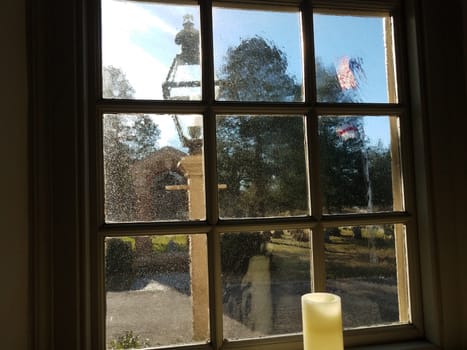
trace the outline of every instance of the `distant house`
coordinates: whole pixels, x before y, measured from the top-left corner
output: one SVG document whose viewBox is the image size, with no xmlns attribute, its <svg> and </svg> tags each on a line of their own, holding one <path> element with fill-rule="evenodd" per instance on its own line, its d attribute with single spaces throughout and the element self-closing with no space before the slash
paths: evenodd
<svg viewBox="0 0 467 350">
<path fill-rule="evenodd" d="M 165 186 L 176 185 L 186 185 L 186 179 L 178 166 L 179 161 L 188 154 L 169 146 L 162 148 L 145 158 L 134 163 L 131 167 L 130 171 L 134 180 L 136 199 L 135 214 L 137 221 L 172 220 L 180 220 L 188 218 L 188 201 L 186 191 L 180 190 L 167 190 Z"/>
</svg>

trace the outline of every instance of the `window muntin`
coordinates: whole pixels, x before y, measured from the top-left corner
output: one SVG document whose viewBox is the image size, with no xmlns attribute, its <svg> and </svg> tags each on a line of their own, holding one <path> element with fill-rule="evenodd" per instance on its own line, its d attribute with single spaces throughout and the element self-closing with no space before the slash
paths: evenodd
<svg viewBox="0 0 467 350">
<path fill-rule="evenodd" d="M 282 230 L 299 230 L 310 233 L 310 253 L 309 290 L 325 290 L 327 286 L 326 243 L 323 239 L 329 227 L 372 227 L 393 225 L 395 232 L 404 231 L 403 235 L 395 233 L 396 269 L 397 279 L 398 319 L 390 324 L 402 325 L 411 323 L 408 294 L 408 269 L 406 252 L 411 250 L 405 247 L 405 223 L 414 222 L 410 213 L 403 212 L 406 180 L 401 175 L 401 155 L 399 151 L 400 134 L 397 119 L 408 115 L 403 106 L 398 104 L 394 70 L 391 66 L 395 66 L 395 52 L 386 50 L 388 72 L 385 79 L 377 80 L 381 84 L 385 84 L 388 97 L 386 101 L 370 101 L 359 99 L 344 101 L 337 98 L 324 100 L 318 86 L 310 88 L 316 82 L 309 63 L 314 61 L 311 49 L 313 42 L 304 42 L 306 60 L 303 69 L 303 91 L 307 92 L 299 103 L 290 99 L 238 99 L 211 101 L 209 97 L 219 96 L 219 83 L 214 65 L 215 59 L 204 56 L 211 51 L 208 46 L 201 47 L 200 69 L 211 76 L 213 85 L 203 86 L 204 97 L 199 91 L 187 93 L 186 86 L 173 85 L 165 95 L 155 97 L 152 102 L 140 97 L 130 98 L 136 101 L 102 101 L 98 108 L 101 114 L 137 114 L 141 111 L 170 116 L 175 115 L 203 115 L 204 146 L 201 161 L 205 170 L 204 179 L 205 193 L 201 197 L 205 204 L 194 206 L 202 209 L 203 215 L 195 215 L 201 220 L 147 220 L 145 226 L 151 234 L 166 235 L 173 233 L 206 232 L 206 242 L 193 251 L 202 251 L 208 258 L 208 267 L 200 269 L 209 274 L 209 301 L 211 317 L 210 336 L 200 342 L 210 341 L 218 348 L 225 339 L 263 338 L 271 335 L 287 335 L 296 331 L 280 329 L 270 333 L 233 332 L 222 316 L 229 309 L 223 304 L 222 269 L 222 256 L 221 243 L 226 234 L 249 234 L 253 238 L 255 232 L 270 234 Z M 308 179 L 305 197 L 313 209 L 308 215 L 298 212 L 278 217 L 274 215 L 269 216 L 245 217 L 241 220 L 222 216 L 221 196 L 225 189 L 218 176 L 218 142 L 216 124 L 220 116 L 270 116 L 285 116 L 304 119 L 305 146 L 304 168 Z M 319 128 L 320 118 L 329 118 L 337 116 L 355 115 L 373 118 L 390 119 L 392 171 L 400 175 L 392 176 L 392 187 L 397 188 L 393 200 L 393 209 L 383 212 L 351 212 L 343 218 L 340 212 L 326 213 L 322 207 L 323 199 L 320 176 L 320 137 Z M 129 237 L 138 237 L 141 233 L 140 221 L 127 221 L 123 227 L 117 222 L 109 222 L 99 230 L 101 239 L 109 239 L 124 232 Z M 200 34 L 204 43 L 215 42 L 208 20 L 202 28 L 206 30 Z M 310 40 L 317 28 L 302 28 L 304 33 L 303 38 Z M 382 38 L 392 48 L 392 29 L 384 31 L 388 36 Z M 310 12 L 302 13 L 305 23 L 311 23 L 314 15 Z M 331 12 L 339 19 L 346 11 L 325 11 L 327 16 Z M 364 327 L 385 326 L 389 322 L 375 322 Z M 397 335 L 389 338 L 395 340 L 401 327 L 387 330 Z M 373 16 L 382 19 L 388 17 L 378 10 Z M 201 17 L 211 13 L 204 8 L 201 12 Z M 102 343 L 111 341 L 108 333 Z M 338 77 L 334 76 L 333 84 L 338 84 Z M 369 266 L 376 272 L 379 266 Z M 180 342 L 167 344 L 176 347 Z M 353 335 L 347 328 L 346 336 Z M 339 102 L 352 102 L 351 106 Z M 372 106 L 367 102 L 380 102 Z M 276 225 L 282 221 L 288 225 Z M 194 322 L 193 329 L 200 323 Z M 322 8 L 315 13 L 323 13 Z M 412 230 L 406 235 L 414 235 Z M 168 63 L 165 68 L 170 71 Z M 265 83 L 260 79 L 258 84 Z M 124 77 L 130 81 L 129 75 Z"/>
</svg>

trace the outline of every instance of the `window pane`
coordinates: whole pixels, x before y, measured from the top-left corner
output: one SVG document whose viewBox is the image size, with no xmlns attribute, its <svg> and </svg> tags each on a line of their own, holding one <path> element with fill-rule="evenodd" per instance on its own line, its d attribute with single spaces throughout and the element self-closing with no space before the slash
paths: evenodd
<svg viewBox="0 0 467 350">
<path fill-rule="evenodd" d="M 286 12 L 262 11 L 213 8 L 213 24 L 214 60 L 217 85 L 216 92 L 216 99 L 234 101 L 303 101 L 303 73 L 300 16 L 299 12 Z"/>
<path fill-rule="evenodd" d="M 369 16 L 337 15 L 315 13 L 314 18 L 315 52 L 316 58 L 316 85 L 318 102 L 355 102 L 376 103 L 397 102 L 392 37 L 392 23 L 390 17 L 373 15 Z"/>
<path fill-rule="evenodd" d="M 250 115 L 236 116 L 218 115 L 217 120 L 217 161 L 220 189 L 219 195 L 220 217 L 227 218 L 269 217 L 297 215 L 307 215 L 309 211 L 309 201 L 308 194 L 304 120 L 303 116 L 268 116 Z"/>
<path fill-rule="evenodd" d="M 351 226 L 329 228 L 325 230 L 325 262 L 327 278 L 327 290 L 342 297 L 343 323 L 345 328 L 352 328 L 366 326 L 375 326 L 403 322 L 401 314 L 408 312 L 408 303 L 401 302 L 407 298 L 407 290 L 399 287 L 406 285 L 403 279 L 404 273 L 398 274 L 398 269 L 406 272 L 406 261 L 396 261 L 396 246 L 405 254 L 405 227 L 401 225 L 389 225 Z M 404 242 L 400 246 L 396 244 L 398 238 Z"/>
<path fill-rule="evenodd" d="M 231 233 L 223 233 L 221 241 L 222 278 L 224 313 L 224 336 L 229 339 L 251 338 L 277 334 L 296 333 L 301 331 L 302 327 L 300 296 L 311 291 L 310 244 L 310 231 L 302 229 L 272 231 Z"/>
<path fill-rule="evenodd" d="M 380 212 L 398 210 L 403 210 L 402 186 L 400 169 L 398 117 L 375 116 L 371 117 L 349 116 L 334 117 L 322 116 L 319 120 L 320 146 L 320 177 L 323 200 L 323 212 L 327 214 L 357 213 L 366 212 Z"/>
<path fill-rule="evenodd" d="M 105 243 L 106 299 L 106 333 L 107 347 L 113 349 L 149 347 L 200 342 L 206 342 L 209 337 L 206 237 L 202 235 L 165 235 L 163 236 L 148 236 L 113 238 L 106 238 Z M 126 342 L 126 347 L 118 347 Z"/>
<path fill-rule="evenodd" d="M 105 222 L 129 222 L 179 220 L 200 220 L 205 218 L 202 117 L 198 115 L 113 114 L 106 114 L 103 118 L 103 135 L 105 202 Z M 178 124 L 181 137 L 176 133 Z"/>
<path fill-rule="evenodd" d="M 199 46 L 200 42 L 199 29 L 199 8 L 196 6 L 160 4 L 145 2 L 117 0 L 102 0 L 102 52 L 103 74 L 103 98 L 143 99 L 174 99 L 197 100 L 201 99 L 201 72 Z"/>
</svg>

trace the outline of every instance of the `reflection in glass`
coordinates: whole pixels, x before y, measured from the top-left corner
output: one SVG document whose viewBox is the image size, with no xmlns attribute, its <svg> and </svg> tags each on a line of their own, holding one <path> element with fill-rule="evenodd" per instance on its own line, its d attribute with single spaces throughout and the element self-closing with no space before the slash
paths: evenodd
<svg viewBox="0 0 467 350">
<path fill-rule="evenodd" d="M 102 0 L 102 52 L 103 74 L 103 97 L 114 99 L 153 99 L 157 100 L 170 99 L 197 100 L 201 99 L 201 82 L 199 18 L 199 7 L 195 6 L 164 4 L 118 0 Z"/>
<path fill-rule="evenodd" d="M 407 290 L 398 289 L 398 285 L 405 282 L 398 279 L 398 266 L 404 269 L 405 261 L 396 261 L 396 239 L 398 235 L 405 242 L 405 226 L 387 224 L 383 225 L 353 226 L 325 228 L 325 261 L 327 280 L 327 290 L 342 297 L 343 318 L 344 328 L 352 328 L 366 326 L 375 326 L 403 322 L 399 315 L 407 310 L 399 310 L 399 299 L 403 299 L 407 296 L 398 295 L 398 293 L 407 293 Z M 406 251 L 403 247 L 397 248 Z"/>
<path fill-rule="evenodd" d="M 375 117 L 345 116 L 336 117 L 323 116 L 319 117 L 320 152 L 320 177 L 323 202 L 323 212 L 327 214 L 378 212 L 402 210 L 403 204 L 399 150 L 399 141 L 396 117 L 373 116 Z"/>
<path fill-rule="evenodd" d="M 317 98 L 319 102 L 349 102 L 378 103 L 397 102 L 394 51 L 393 53 L 392 22 L 391 17 L 370 14 L 366 16 L 329 14 L 314 13 L 314 31 L 316 63 L 316 80 Z"/>
<path fill-rule="evenodd" d="M 182 220 L 200 220 L 205 218 L 204 190 L 202 117 L 198 115 L 116 114 L 106 114 L 103 118 L 103 149 L 105 196 L 105 222 L 124 222 Z M 186 186 L 190 179 L 190 187 Z"/>
<path fill-rule="evenodd" d="M 309 200 L 308 195 L 304 121 L 302 116 L 271 116 L 251 115 L 236 116 L 218 115 L 217 120 L 217 161 L 219 182 L 222 186 L 219 195 L 220 217 L 227 218 L 267 217 L 298 215 L 308 215 Z"/>
<path fill-rule="evenodd" d="M 136 348 L 173 345 L 197 342 L 206 342 L 209 338 L 207 277 L 207 256 L 192 256 L 190 247 L 195 240 L 201 241 L 206 252 L 205 235 L 163 235 L 114 238 L 106 238 L 105 243 L 106 333 L 107 348 L 118 349 L 125 338 L 129 339 L 129 332 L 137 339 L 137 344 L 131 344 Z"/>
<path fill-rule="evenodd" d="M 214 61 L 216 76 L 216 99 L 232 101 L 303 101 L 302 47 L 301 40 L 300 14 L 296 12 L 261 11 L 218 8 L 213 8 L 213 27 Z"/>
<path fill-rule="evenodd" d="M 221 239 L 222 285 L 223 291 L 224 321 L 224 336 L 229 339 L 239 339 L 300 332 L 302 328 L 300 296 L 311 291 L 310 249 L 310 231 L 303 229 L 276 230 L 257 232 L 223 233 Z"/>
</svg>

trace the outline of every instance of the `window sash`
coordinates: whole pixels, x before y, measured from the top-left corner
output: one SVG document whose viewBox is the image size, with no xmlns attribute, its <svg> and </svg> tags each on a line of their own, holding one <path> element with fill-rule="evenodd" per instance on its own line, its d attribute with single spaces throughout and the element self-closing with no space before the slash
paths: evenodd
<svg viewBox="0 0 467 350">
<path fill-rule="evenodd" d="M 102 323 L 105 319 L 104 301 L 105 297 L 104 276 L 104 237 L 134 236 L 152 234 L 158 235 L 179 233 L 189 234 L 206 233 L 208 238 L 208 257 L 210 289 L 211 321 L 211 339 L 214 348 L 219 348 L 223 342 L 222 327 L 222 299 L 221 295 L 219 234 L 225 232 L 287 228 L 302 228 L 313 229 L 312 241 L 314 280 L 315 290 L 323 290 L 325 286 L 323 228 L 331 226 L 399 223 L 407 225 L 408 266 L 410 279 L 410 297 L 413 311 L 420 308 L 416 297 L 419 293 L 418 282 L 413 276 L 417 276 L 415 224 L 411 175 L 410 142 L 407 136 L 409 119 L 404 91 L 402 50 L 400 41 L 396 50 L 397 78 L 399 85 L 399 103 L 362 103 L 348 104 L 316 102 L 316 93 L 314 85 L 314 54 L 312 44 L 313 36 L 312 21 L 313 9 L 345 10 L 350 9 L 378 14 L 378 10 L 396 13 L 400 3 L 396 0 L 346 1 L 344 5 L 339 0 L 331 1 L 321 0 L 305 3 L 302 21 L 305 52 L 304 61 L 305 102 L 223 102 L 214 100 L 212 37 L 211 5 L 209 1 L 201 2 L 201 16 L 203 97 L 202 101 L 169 101 L 109 100 L 101 98 L 101 78 L 94 82 L 95 101 L 92 128 L 96 130 L 94 143 L 97 196 L 93 210 L 97 214 L 95 220 L 97 234 L 93 245 L 95 258 L 94 263 L 97 273 L 95 277 L 99 298 L 97 302 L 101 330 L 106 328 Z M 387 116 L 396 115 L 400 118 L 401 130 L 400 148 L 405 150 L 400 163 L 404 170 L 403 183 L 406 198 L 406 210 L 381 213 L 334 215 L 323 215 L 319 200 L 319 181 L 311 181 L 312 216 L 231 220 L 218 220 L 217 181 L 215 135 L 216 131 L 215 118 L 216 114 L 232 114 L 236 113 L 305 115 L 307 122 L 310 170 L 309 174 L 310 180 L 319 178 L 318 158 L 313 156 L 317 149 L 317 120 L 319 115 L 378 115 Z M 103 213 L 103 187 L 102 132 L 100 120 L 105 113 L 198 113 L 204 116 L 205 170 L 207 218 L 204 222 L 105 223 Z M 364 343 L 401 340 L 419 337 L 421 333 L 420 315 L 413 313 L 412 324 L 345 330 L 346 345 L 356 345 Z M 257 348 L 262 345 L 277 350 L 287 344 L 293 349 L 301 347 L 301 335 L 286 335 L 277 337 L 243 341 L 240 343 Z M 212 6 L 240 6 L 263 9 L 270 5 L 272 9 L 299 8 L 301 1 L 229 1 L 217 0 Z M 94 52 L 97 72 L 101 72 L 100 42 L 98 38 Z M 394 26 L 396 40 L 401 38 L 397 15 Z M 223 345 L 225 349 L 236 347 L 237 340 Z M 104 332 L 100 332 L 100 344 L 105 344 Z M 196 0 L 179 3 L 197 4 Z"/>
</svg>

